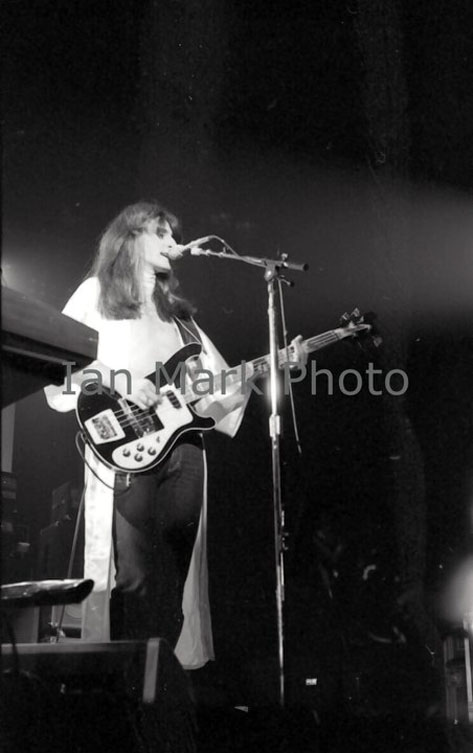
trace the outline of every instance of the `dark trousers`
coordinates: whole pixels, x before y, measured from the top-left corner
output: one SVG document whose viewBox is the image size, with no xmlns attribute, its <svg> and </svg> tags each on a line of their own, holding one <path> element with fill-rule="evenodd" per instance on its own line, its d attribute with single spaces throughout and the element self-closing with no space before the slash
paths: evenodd
<svg viewBox="0 0 473 753">
<path fill-rule="evenodd" d="M 116 474 L 113 535 L 114 539 L 116 574 L 116 585 L 111 596 L 111 639 L 145 639 L 158 636 L 166 638 L 172 647 L 177 643 L 182 626 L 182 595 L 198 527 L 203 496 L 204 468 L 202 441 L 199 435 L 190 434 L 176 446 L 166 460 L 157 470 L 131 476 L 127 487 L 127 476 Z"/>
</svg>

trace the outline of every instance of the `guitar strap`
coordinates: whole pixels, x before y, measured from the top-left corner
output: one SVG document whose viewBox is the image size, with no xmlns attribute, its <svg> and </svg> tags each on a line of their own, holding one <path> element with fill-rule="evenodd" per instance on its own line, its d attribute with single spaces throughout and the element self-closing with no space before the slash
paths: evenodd
<svg viewBox="0 0 473 753">
<path fill-rule="evenodd" d="M 201 336 L 193 319 L 181 320 L 177 317 L 173 318 L 179 330 L 183 344 L 184 345 L 192 343 L 196 343 L 200 345 L 202 349 L 202 352 L 206 352 Z M 203 446 L 203 437 L 202 432 L 188 432 L 186 435 L 187 442 L 196 443 L 201 449 Z M 197 442 L 193 437 L 193 434 L 197 438 Z"/>
<path fill-rule="evenodd" d="M 200 344 L 205 353 L 205 350 L 201 336 L 193 319 L 182 320 L 177 317 L 173 317 L 178 328 L 184 345 L 194 342 Z"/>
</svg>

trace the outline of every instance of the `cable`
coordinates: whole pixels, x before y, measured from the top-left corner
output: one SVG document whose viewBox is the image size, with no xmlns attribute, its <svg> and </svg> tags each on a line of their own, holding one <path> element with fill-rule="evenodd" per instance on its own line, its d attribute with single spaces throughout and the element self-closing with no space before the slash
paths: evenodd
<svg viewBox="0 0 473 753">
<path fill-rule="evenodd" d="M 15 632 L 11 623 L 9 615 L 4 612 L 5 608 L 2 608 L 2 620 L 6 629 L 12 647 L 13 665 L 12 670 L 14 675 L 20 675 L 20 669 L 19 656 L 16 641 Z"/>
<path fill-rule="evenodd" d="M 291 409 L 291 413 L 295 439 L 297 448 L 299 455 L 302 455 L 302 448 L 298 426 L 297 417 L 295 407 L 292 382 L 289 378 L 288 382 L 289 388 L 289 394 Z M 288 341 L 288 336 L 285 313 L 282 285 L 282 280 L 278 277 L 277 280 L 278 284 L 279 302 L 283 335 L 283 343 L 284 349 L 287 353 L 289 348 Z"/>
<path fill-rule="evenodd" d="M 220 237 L 216 235 L 211 235 L 210 239 L 216 240 L 221 243 L 226 251 L 230 252 L 229 256 L 230 255 L 231 255 L 239 257 L 241 255 L 233 249 L 225 240 Z"/>
<path fill-rule="evenodd" d="M 84 463 L 93 475 L 107 488 L 114 492 L 114 496 L 118 497 L 125 493 L 126 493 L 126 488 L 121 491 L 116 491 L 115 486 L 112 486 L 102 479 L 94 468 L 90 464 L 87 460 L 85 456 L 78 444 L 79 438 L 83 438 L 84 446 L 88 444 L 82 432 L 78 431 L 75 437 L 75 441 L 76 447 Z M 128 472 L 125 474 L 128 480 L 126 486 L 127 488 L 131 485 L 129 480 L 133 474 L 132 472 Z"/>
<path fill-rule="evenodd" d="M 105 486 L 110 490 L 115 491 L 115 488 L 102 479 L 93 467 L 89 463 L 85 456 L 85 452 L 82 451 L 79 445 L 79 438 L 83 438 L 82 439 L 84 443 L 84 447 L 88 444 L 82 432 L 78 431 L 75 437 L 75 441 L 76 447 L 84 463 L 93 475 Z"/>
<path fill-rule="evenodd" d="M 76 516 L 72 545 L 68 565 L 66 578 L 71 580 L 72 573 L 77 547 L 81 519 L 84 507 L 85 489 L 85 485 L 84 485 L 81 496 Z M 56 629 L 56 638 L 55 643 L 59 642 L 60 635 L 65 613 L 66 604 L 62 604 L 60 614 Z"/>
<path fill-rule="evenodd" d="M 69 580 L 72 576 L 72 571 L 77 549 L 80 527 L 80 523 L 84 508 L 86 485 L 84 485 L 77 512 L 74 530 L 73 539 L 66 577 Z M 116 497 L 126 492 L 126 489 L 120 492 L 116 492 L 114 487 L 104 481 L 87 460 L 83 451 L 79 444 L 79 440 L 82 438 L 85 447 L 87 443 L 82 432 L 78 431 L 75 436 L 75 441 L 76 447 L 84 463 L 90 471 L 100 482 L 114 493 Z M 55 643 L 59 642 L 61 630 L 64 619 L 66 605 L 62 605 L 59 619 L 56 628 L 56 634 Z"/>
</svg>

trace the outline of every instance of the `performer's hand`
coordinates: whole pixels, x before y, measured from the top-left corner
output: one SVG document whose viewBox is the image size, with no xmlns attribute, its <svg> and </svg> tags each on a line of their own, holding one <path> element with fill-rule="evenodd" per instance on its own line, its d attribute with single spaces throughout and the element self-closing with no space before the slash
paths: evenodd
<svg viewBox="0 0 473 753">
<path fill-rule="evenodd" d="M 126 395 L 126 399 L 135 404 L 140 408 L 144 410 L 151 408 L 160 402 L 161 398 L 154 385 L 149 379 L 144 378 L 142 379 L 134 379 L 132 385 L 133 392 Z"/>
<path fill-rule="evenodd" d="M 302 335 L 299 335 L 293 339 L 289 345 L 289 355 L 287 363 L 289 364 L 289 368 L 298 368 L 302 369 L 306 364 L 308 359 L 308 354 L 302 344 L 303 340 Z"/>
</svg>

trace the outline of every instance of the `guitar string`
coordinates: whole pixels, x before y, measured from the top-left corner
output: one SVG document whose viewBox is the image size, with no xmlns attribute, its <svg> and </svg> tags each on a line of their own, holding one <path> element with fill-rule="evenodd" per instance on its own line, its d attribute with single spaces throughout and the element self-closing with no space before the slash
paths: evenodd
<svg viewBox="0 0 473 753">
<path fill-rule="evenodd" d="M 122 409 L 114 414 L 120 426 L 122 427 L 137 425 L 140 429 L 149 426 L 149 419 L 153 420 L 152 408 L 141 409 L 131 404 L 127 410 Z M 321 345 L 339 339 L 337 335 L 333 332 L 328 332 L 305 341 L 307 345 L 311 346 L 316 342 Z M 267 366 L 267 356 L 262 356 L 251 361 L 257 376 L 259 376 L 258 371 L 261 366 Z M 182 394 L 182 399 L 186 403 L 194 399 L 198 399 L 199 395 L 196 395 L 195 391 L 187 391 Z M 216 375 L 215 383 L 216 381 L 217 390 L 226 374 Z M 283 348 L 279 353 L 280 362 L 286 353 Z M 294 347 L 288 347 L 290 352 L 294 351 Z"/>
<path fill-rule="evenodd" d="M 129 403 L 129 409 L 125 410 L 117 411 L 114 414 L 119 424 L 122 428 L 127 426 L 138 425 L 139 429 L 145 427 L 153 417 L 152 408 L 142 409 L 135 405 Z M 321 345 L 338 340 L 338 336 L 331 331 L 307 340 L 306 342 L 310 347 L 316 342 Z M 185 403 L 198 399 L 203 396 L 196 395 L 195 391 L 186 391 L 180 395 Z M 261 366 L 267 366 L 267 360 L 268 356 L 263 356 L 255 359 L 251 362 L 255 368 L 256 373 Z M 222 380 L 226 375 L 216 375 L 214 387 L 220 388 Z M 286 353 L 284 348 L 279 351 L 279 356 L 280 362 Z M 289 352 L 294 352 L 294 347 L 288 347 Z M 130 410 L 133 415 L 129 416 Z M 255 376 L 260 376 L 257 372 Z"/>
</svg>

